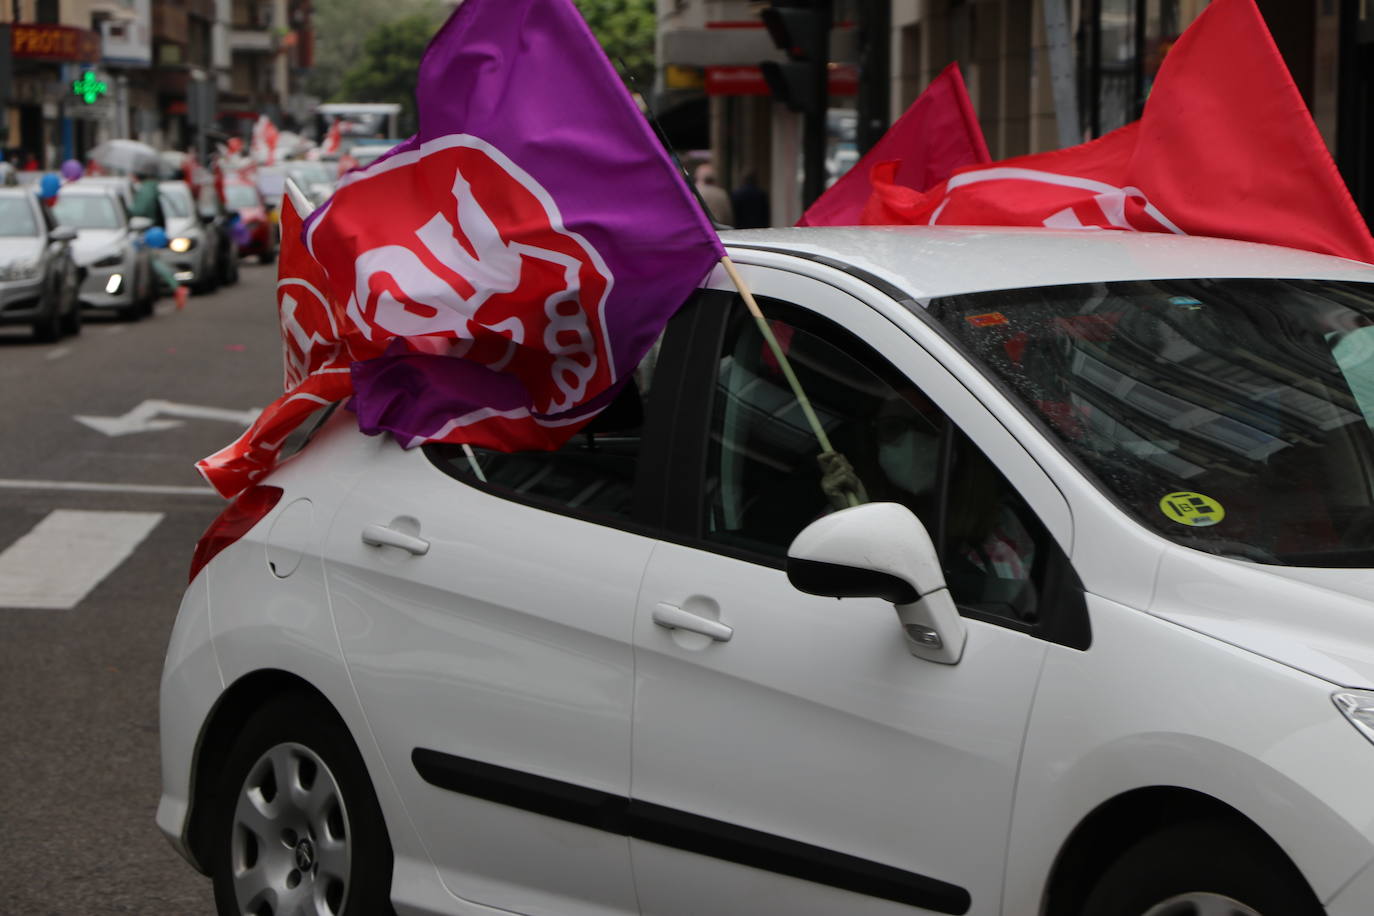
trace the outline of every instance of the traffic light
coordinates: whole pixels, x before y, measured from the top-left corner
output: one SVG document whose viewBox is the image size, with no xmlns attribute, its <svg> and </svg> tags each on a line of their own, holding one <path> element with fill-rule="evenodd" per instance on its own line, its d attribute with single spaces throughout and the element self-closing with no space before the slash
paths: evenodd
<svg viewBox="0 0 1374 916">
<path fill-rule="evenodd" d="M 784 51 L 789 59 L 785 62 L 768 61 L 761 64 L 764 77 L 775 97 L 793 111 L 809 113 L 823 113 L 827 107 L 828 87 L 829 37 L 832 24 L 831 3 L 827 0 L 772 0 L 772 5 L 761 12 L 761 17 L 775 46 Z"/>
<path fill-rule="evenodd" d="M 775 97 L 793 111 L 803 113 L 803 205 L 808 206 L 824 191 L 826 130 L 829 88 L 830 35 L 833 22 L 832 0 L 771 0 L 770 6 L 761 12 L 762 19 L 775 45 L 784 51 L 788 59 L 784 62 L 769 61 L 761 64 L 763 75 Z"/>
</svg>

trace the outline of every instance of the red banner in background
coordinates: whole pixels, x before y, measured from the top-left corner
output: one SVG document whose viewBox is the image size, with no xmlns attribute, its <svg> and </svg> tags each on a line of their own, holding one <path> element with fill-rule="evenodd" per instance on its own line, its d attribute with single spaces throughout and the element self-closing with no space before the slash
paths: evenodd
<svg viewBox="0 0 1374 916">
<path fill-rule="evenodd" d="M 11 51 L 14 58 L 59 61 L 95 63 L 101 61 L 102 47 L 100 34 L 90 30 L 58 25 L 40 25 L 17 23 L 11 26 Z"/>
</svg>

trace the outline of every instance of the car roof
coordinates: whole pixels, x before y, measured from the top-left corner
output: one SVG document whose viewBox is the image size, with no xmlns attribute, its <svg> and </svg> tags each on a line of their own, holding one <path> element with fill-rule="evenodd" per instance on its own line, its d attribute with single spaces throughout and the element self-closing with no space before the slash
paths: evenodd
<svg viewBox="0 0 1374 916">
<path fill-rule="evenodd" d="M 90 183 L 85 179 L 80 179 L 74 182 L 67 183 L 60 188 L 59 195 L 75 194 L 89 196 L 116 196 L 119 192 L 118 186 L 109 182 L 100 182 Z"/>
<path fill-rule="evenodd" d="M 1042 228 L 872 227 L 820 227 L 725 231 L 720 235 L 727 247 L 765 249 L 790 253 L 875 275 L 916 300 L 972 292 L 1107 281 L 1182 278 L 1301 277 L 1374 282 L 1374 266 L 1347 259 L 1276 246 L 1214 238 L 1108 230 L 1062 230 Z"/>
</svg>

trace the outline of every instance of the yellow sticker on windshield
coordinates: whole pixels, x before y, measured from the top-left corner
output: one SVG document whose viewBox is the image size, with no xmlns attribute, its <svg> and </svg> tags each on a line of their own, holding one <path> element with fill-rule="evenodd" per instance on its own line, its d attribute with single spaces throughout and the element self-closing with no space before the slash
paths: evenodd
<svg viewBox="0 0 1374 916">
<path fill-rule="evenodd" d="M 1190 491 L 1179 491 L 1168 494 L 1159 501 L 1160 510 L 1173 522 L 1192 527 L 1204 527 L 1218 524 L 1225 516 L 1225 510 L 1218 502 L 1202 494 Z"/>
</svg>

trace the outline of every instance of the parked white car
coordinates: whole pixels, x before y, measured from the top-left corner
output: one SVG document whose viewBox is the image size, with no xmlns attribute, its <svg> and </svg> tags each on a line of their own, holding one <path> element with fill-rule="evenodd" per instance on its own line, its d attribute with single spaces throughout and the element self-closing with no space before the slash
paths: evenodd
<svg viewBox="0 0 1374 916">
<path fill-rule="evenodd" d="M 201 540 L 168 651 L 162 687 L 162 829 L 189 862 L 213 876 L 220 913 L 236 913 L 407 914 L 984 914 L 1368 916 L 1374 903 L 1374 267 L 1325 256 L 1237 242 L 1123 232 L 914 229 L 765 230 L 724 235 L 827 434 L 862 483 L 864 504 L 836 511 L 842 492 L 822 486 L 815 439 L 773 353 L 719 269 L 677 316 L 617 402 L 559 452 L 506 454 L 364 437 L 347 410 L 334 410 L 305 447 L 231 505 Z"/>
<path fill-rule="evenodd" d="M 63 185 L 52 213 L 59 223 L 77 230 L 72 246 L 74 260 L 85 272 L 78 293 L 81 305 L 97 313 L 114 314 L 127 320 L 136 320 L 153 314 L 156 291 L 149 250 L 141 242 L 141 233 L 152 226 L 152 221 L 142 217 L 130 218 L 120 191 L 107 184 L 89 184 L 82 180 Z"/>
</svg>

